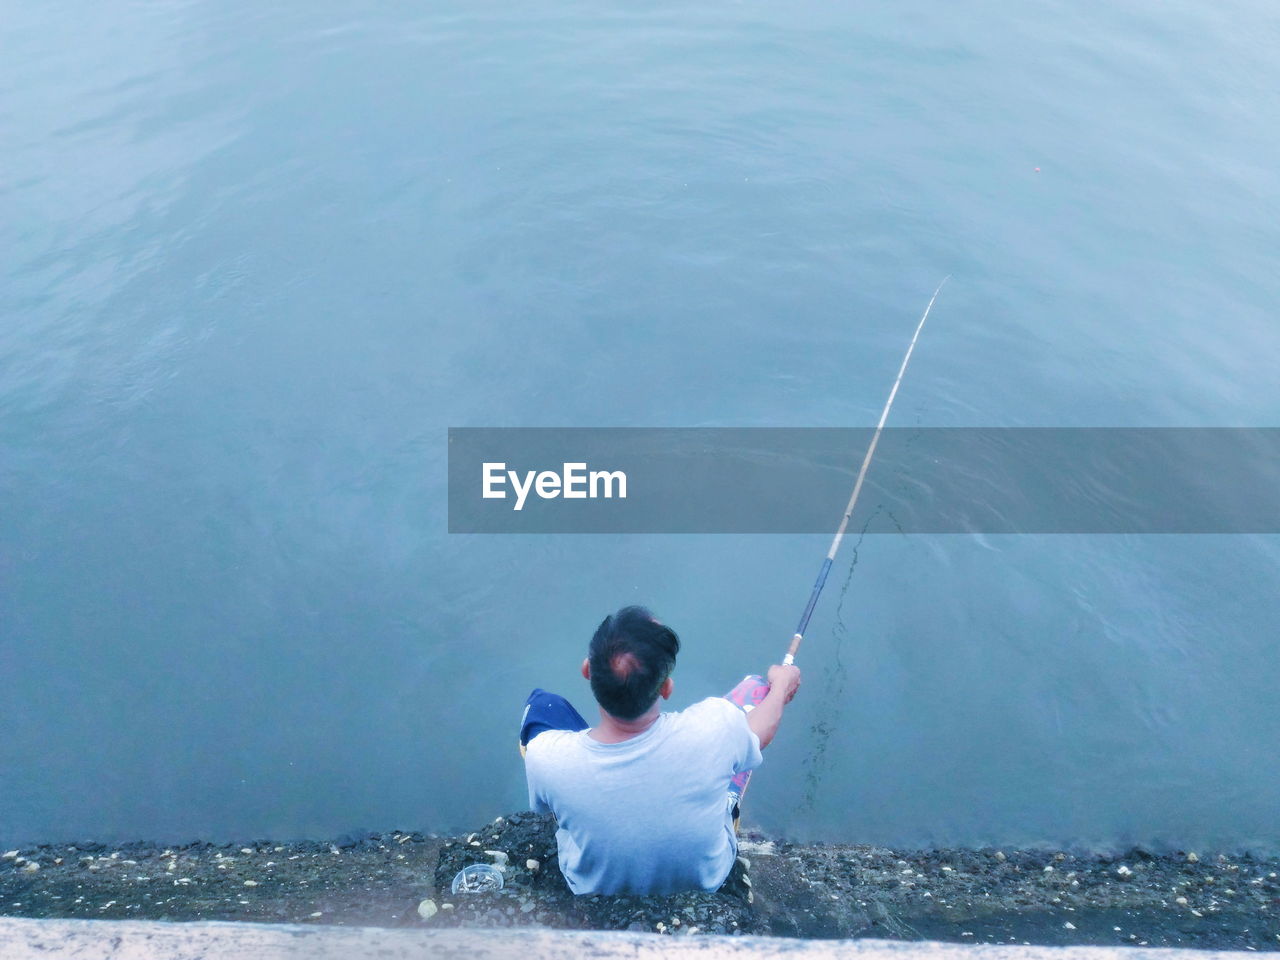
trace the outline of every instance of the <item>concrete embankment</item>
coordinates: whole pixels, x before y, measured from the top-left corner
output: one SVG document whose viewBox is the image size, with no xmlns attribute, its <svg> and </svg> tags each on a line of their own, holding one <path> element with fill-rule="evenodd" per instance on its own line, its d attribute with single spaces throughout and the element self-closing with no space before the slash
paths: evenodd
<svg viewBox="0 0 1280 960">
<path fill-rule="evenodd" d="M 372 956 L 384 960 L 422 960 L 426 958 L 467 958 L 473 960 L 559 960 L 568 957 L 590 957 L 594 960 L 645 960 L 658 957 L 679 960 L 753 960 L 776 957 L 798 960 L 845 958 L 852 960 L 1241 960 L 1245 952 L 1108 947 L 970 946 L 932 942 L 898 942 L 866 939 L 815 941 L 751 936 L 667 937 L 655 934 L 537 930 L 404 930 L 255 923 L 55 920 L 0 918 L 0 955 L 8 960 L 54 960 L 58 958 L 132 960 L 351 960 Z"/>
<path fill-rule="evenodd" d="M 302 928 L 407 928 L 435 934 L 478 929 L 513 929 L 541 938 L 547 931 L 655 934 L 680 942 L 721 936 L 840 941 L 858 939 L 1008 945 L 1195 948 L 1203 950 L 1280 950 L 1280 860 L 1225 852 L 1129 850 L 1121 854 L 1044 850 L 893 850 L 862 845 L 797 844 L 760 837 L 743 839 L 743 863 L 721 890 L 648 897 L 572 896 L 559 872 L 552 820 L 521 812 L 455 838 L 400 831 L 340 837 L 330 841 L 155 844 L 79 842 L 0 851 L 0 915 L 42 920 L 123 920 L 264 922 Z M 481 893 L 452 892 L 453 879 L 463 867 L 488 863 L 503 876 L 503 889 Z"/>
</svg>

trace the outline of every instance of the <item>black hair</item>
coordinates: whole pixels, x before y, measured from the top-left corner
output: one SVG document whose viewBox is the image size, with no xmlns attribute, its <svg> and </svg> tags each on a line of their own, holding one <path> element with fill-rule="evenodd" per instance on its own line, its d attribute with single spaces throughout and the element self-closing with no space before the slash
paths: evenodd
<svg viewBox="0 0 1280 960">
<path fill-rule="evenodd" d="M 661 685 L 671 674 L 680 645 L 678 637 L 672 629 L 656 621 L 646 607 L 628 606 L 609 616 L 600 624 L 590 642 L 588 654 L 592 692 L 599 704 L 607 713 L 621 720 L 633 720 L 645 713 L 657 699 Z"/>
</svg>

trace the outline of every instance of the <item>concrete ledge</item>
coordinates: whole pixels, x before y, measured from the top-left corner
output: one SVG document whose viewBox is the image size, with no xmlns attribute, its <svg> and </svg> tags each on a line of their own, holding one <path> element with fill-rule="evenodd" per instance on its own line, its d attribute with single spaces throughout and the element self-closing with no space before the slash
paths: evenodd
<svg viewBox="0 0 1280 960">
<path fill-rule="evenodd" d="M 1216 960 L 1240 960 L 1250 954 L 1239 951 L 1200 951 L 1158 948 L 1005 946 L 869 940 L 803 940 L 761 937 L 671 936 L 609 932 L 568 932 L 545 930 L 420 930 L 251 923 L 66 920 L 0 918 L 0 956 L 8 960 L 27 960 L 56 958 L 130 960 L 345 960 L 367 957 L 391 960 L 438 958 L 477 960 L 561 960 L 566 957 L 588 956 L 596 960 L 642 960 L 666 956 L 694 960 L 744 960 L 776 956 L 797 960 L 852 958 L 859 960 Z"/>
</svg>

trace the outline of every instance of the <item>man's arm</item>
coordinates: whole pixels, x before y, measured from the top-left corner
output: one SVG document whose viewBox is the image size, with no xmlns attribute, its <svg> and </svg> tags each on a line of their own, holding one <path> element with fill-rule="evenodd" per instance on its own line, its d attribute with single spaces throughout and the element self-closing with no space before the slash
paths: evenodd
<svg viewBox="0 0 1280 960">
<path fill-rule="evenodd" d="M 776 734 L 785 706 L 792 700 L 800 685 L 800 669 L 794 666 L 774 665 L 769 668 L 766 678 L 770 686 L 770 690 L 762 702 L 747 714 L 748 727 L 758 736 L 761 749 L 767 747 Z"/>
</svg>

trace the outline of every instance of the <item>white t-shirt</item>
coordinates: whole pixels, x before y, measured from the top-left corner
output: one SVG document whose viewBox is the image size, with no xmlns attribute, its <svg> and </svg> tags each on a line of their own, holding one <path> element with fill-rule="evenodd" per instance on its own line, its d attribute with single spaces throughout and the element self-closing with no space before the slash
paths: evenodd
<svg viewBox="0 0 1280 960">
<path fill-rule="evenodd" d="M 584 731 L 542 731 L 528 745 L 525 758 L 531 808 L 554 814 L 558 821 L 557 838 L 560 868 L 574 894 L 657 894 L 692 889 L 715 890 L 723 883 L 735 861 L 737 845 L 727 801 L 729 782 L 739 772 L 756 768 L 762 761 L 758 737 L 749 728 L 744 712 L 727 700 L 713 696 L 677 713 L 663 713 L 645 732 L 617 744 L 599 743 Z"/>
</svg>

